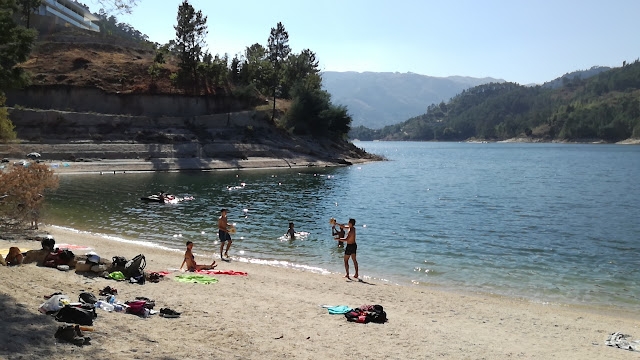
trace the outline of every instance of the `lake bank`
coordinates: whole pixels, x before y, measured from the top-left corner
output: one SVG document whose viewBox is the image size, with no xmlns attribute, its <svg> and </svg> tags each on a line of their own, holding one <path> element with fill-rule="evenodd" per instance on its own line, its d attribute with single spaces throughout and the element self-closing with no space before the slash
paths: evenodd
<svg viewBox="0 0 640 360">
<path fill-rule="evenodd" d="M 172 359 L 189 358 L 238 358 L 269 359 L 277 357 L 329 359 L 341 357 L 408 359 L 445 358 L 551 358 L 574 359 L 596 358 L 625 359 L 630 355 L 625 351 L 605 346 L 604 341 L 609 333 L 617 331 L 639 336 L 638 313 L 585 307 L 536 304 L 524 300 L 476 293 L 469 294 L 445 292 L 428 287 L 397 286 L 366 279 L 362 282 L 348 281 L 339 274 L 320 274 L 236 261 L 220 263 L 217 269 L 247 272 L 248 276 L 215 275 L 219 283 L 208 285 L 178 283 L 173 274 L 156 284 L 135 285 L 29 265 L 0 269 L 4 280 L 1 285 L 3 309 L 11 313 L 1 318 L 0 335 L 11 342 L 0 346 L 0 354 L 7 357 L 38 356 L 81 358 L 97 354 L 107 357 L 131 357 Z M 59 323 L 37 311 L 43 296 L 61 290 L 74 300 L 82 290 L 96 293 L 107 285 L 118 288 L 118 299 L 126 300 L 144 296 L 154 299 L 158 307 L 169 307 L 183 313 L 179 319 L 165 319 L 156 315 L 144 320 L 132 315 L 99 311 L 91 345 L 79 348 L 69 344 L 56 344 L 53 335 Z M 58 242 L 89 246 L 104 258 L 120 255 L 130 258 L 141 252 L 147 257 L 147 270 L 162 271 L 178 268 L 182 260 L 182 251 L 174 251 L 133 242 L 118 242 L 86 233 L 80 233 L 54 227 L 45 227 Z M 342 315 L 330 315 L 320 306 L 325 304 L 355 307 L 365 304 L 382 304 L 390 321 L 384 325 L 348 323 Z M 40 248 L 38 242 L 1 240 L 0 247 Z M 212 254 L 199 252 L 197 241 L 194 250 L 198 263 L 209 263 Z"/>
</svg>

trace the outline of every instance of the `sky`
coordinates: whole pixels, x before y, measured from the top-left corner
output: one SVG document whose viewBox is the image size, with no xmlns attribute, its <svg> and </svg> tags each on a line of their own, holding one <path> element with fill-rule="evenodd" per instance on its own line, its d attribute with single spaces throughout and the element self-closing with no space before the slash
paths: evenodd
<svg viewBox="0 0 640 360">
<path fill-rule="evenodd" d="M 295 54 L 307 48 L 315 52 L 322 71 L 393 72 L 408 72 L 439 77 L 455 76 L 490 77 L 523 84 L 544 83 L 572 71 L 589 69 L 593 66 L 620 67 L 624 61 L 633 62 L 640 57 L 640 0 L 452 0 L 448 1 L 414 0 L 262 0 L 223 1 L 219 0 L 189 0 L 190 4 L 207 16 L 208 34 L 206 41 L 209 52 L 213 54 L 243 54 L 246 47 L 256 43 L 266 46 L 271 28 L 282 22 L 289 35 L 289 45 Z M 163 44 L 175 38 L 176 11 L 183 0 L 140 0 L 131 14 L 115 14 L 119 22 L 128 23 L 154 41 Z M 84 0 L 94 13 L 98 11 L 97 0 Z"/>
</svg>

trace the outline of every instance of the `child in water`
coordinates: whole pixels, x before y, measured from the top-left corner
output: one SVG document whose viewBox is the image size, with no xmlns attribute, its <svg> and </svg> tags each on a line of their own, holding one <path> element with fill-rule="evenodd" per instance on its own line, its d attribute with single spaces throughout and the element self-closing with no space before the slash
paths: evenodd
<svg viewBox="0 0 640 360">
<path fill-rule="evenodd" d="M 295 240 L 295 235 L 294 224 L 293 222 L 289 222 L 289 228 L 286 234 L 289 238 L 291 240 Z"/>
</svg>

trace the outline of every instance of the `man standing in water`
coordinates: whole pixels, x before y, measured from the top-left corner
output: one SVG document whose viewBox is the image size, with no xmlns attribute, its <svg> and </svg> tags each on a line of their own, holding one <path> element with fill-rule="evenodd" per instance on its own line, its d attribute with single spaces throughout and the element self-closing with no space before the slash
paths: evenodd
<svg viewBox="0 0 640 360">
<path fill-rule="evenodd" d="M 218 221 L 219 234 L 220 244 L 220 256 L 223 261 L 229 261 L 228 256 L 228 251 L 232 243 L 231 237 L 229 233 L 229 227 L 227 221 L 227 209 L 223 208 L 221 211 L 221 215 Z M 225 244 L 227 241 L 226 249 L 224 253 L 225 258 L 223 255 L 223 251 Z"/>
<path fill-rule="evenodd" d="M 349 225 L 340 224 L 336 224 L 342 229 L 348 229 L 347 237 L 334 239 L 340 242 L 344 242 L 347 244 L 345 249 L 344 258 L 344 262 L 346 274 L 345 277 L 350 280 L 349 273 L 349 258 L 351 258 L 353 262 L 355 269 L 355 273 L 354 278 L 358 279 L 358 264 L 356 258 L 356 252 L 357 248 L 356 239 L 355 219 L 351 218 L 349 221 Z"/>
</svg>

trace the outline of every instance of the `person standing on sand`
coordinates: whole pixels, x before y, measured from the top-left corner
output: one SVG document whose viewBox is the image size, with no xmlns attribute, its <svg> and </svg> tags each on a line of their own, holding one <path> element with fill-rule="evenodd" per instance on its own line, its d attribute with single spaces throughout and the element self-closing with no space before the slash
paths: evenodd
<svg viewBox="0 0 640 360">
<path fill-rule="evenodd" d="M 186 245 L 187 249 L 185 252 L 184 259 L 180 269 L 181 271 L 186 262 L 188 272 L 189 271 L 192 272 L 199 270 L 209 270 L 213 269 L 217 266 L 214 260 L 211 265 L 198 265 L 195 260 L 195 258 L 192 252 L 193 242 L 187 240 Z"/>
<path fill-rule="evenodd" d="M 219 238 L 221 243 L 220 246 L 220 256 L 223 261 L 228 261 L 230 260 L 223 257 L 223 250 L 226 242 L 227 242 L 226 249 L 224 252 L 224 256 L 228 257 L 228 252 L 230 247 L 232 243 L 231 237 L 229 233 L 229 228 L 227 220 L 227 209 L 223 208 L 221 211 L 221 215 L 218 220 Z"/>
<path fill-rule="evenodd" d="M 346 273 L 345 278 L 350 279 L 349 274 L 349 258 L 351 258 L 353 262 L 355 269 L 355 273 L 354 278 L 358 279 L 358 265 L 356 257 L 357 244 L 356 243 L 356 231 L 355 227 L 356 221 L 352 217 L 349 221 L 348 225 L 340 224 L 336 224 L 342 229 L 348 229 L 348 232 L 345 238 L 340 238 L 336 237 L 335 240 L 346 243 L 345 251 L 344 256 L 344 261 L 345 269 Z"/>
</svg>

